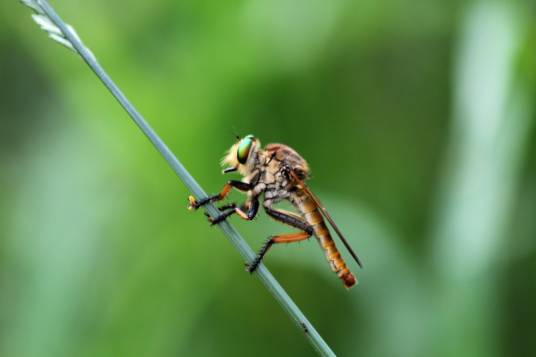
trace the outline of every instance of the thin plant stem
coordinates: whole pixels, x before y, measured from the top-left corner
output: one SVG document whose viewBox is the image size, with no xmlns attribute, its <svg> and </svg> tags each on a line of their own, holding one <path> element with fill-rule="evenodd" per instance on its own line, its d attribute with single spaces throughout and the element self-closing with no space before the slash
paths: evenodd
<svg viewBox="0 0 536 357">
<path fill-rule="evenodd" d="M 20 0 L 26 5 L 32 8 L 36 13 L 33 18 L 44 30 L 48 32 L 50 37 L 79 54 L 86 63 L 107 88 L 153 145 L 164 158 L 172 169 L 187 188 L 198 200 L 208 196 L 162 140 L 130 102 L 97 61 L 94 55 L 83 43 L 72 27 L 65 23 L 46 0 Z M 336 356 L 332 350 L 274 277 L 265 266 L 261 263 L 254 274 L 258 277 L 267 289 L 281 305 L 319 354 L 323 356 Z M 246 262 L 251 261 L 256 255 L 237 231 L 226 221 L 222 221 L 218 225 Z M 208 204 L 204 207 L 213 218 L 220 213 L 213 204 Z"/>
</svg>

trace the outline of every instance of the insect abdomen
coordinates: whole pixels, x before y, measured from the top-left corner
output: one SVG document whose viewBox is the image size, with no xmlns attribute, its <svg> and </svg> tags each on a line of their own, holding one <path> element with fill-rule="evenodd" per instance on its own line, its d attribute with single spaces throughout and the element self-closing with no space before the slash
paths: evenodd
<svg viewBox="0 0 536 357">
<path fill-rule="evenodd" d="M 326 258 L 331 268 L 338 276 L 342 280 L 345 287 L 349 288 L 356 284 L 356 278 L 349 270 L 336 246 L 320 212 L 315 202 L 310 197 L 304 196 L 297 205 L 299 209 L 302 213 L 306 221 L 313 227 L 314 233 L 325 253 Z"/>
</svg>

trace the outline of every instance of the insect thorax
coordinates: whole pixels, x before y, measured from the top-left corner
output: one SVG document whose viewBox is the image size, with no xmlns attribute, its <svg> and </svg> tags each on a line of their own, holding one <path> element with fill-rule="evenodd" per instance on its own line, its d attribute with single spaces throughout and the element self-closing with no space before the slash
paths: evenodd
<svg viewBox="0 0 536 357">
<path fill-rule="evenodd" d="M 254 164 L 253 169 L 259 174 L 254 189 L 257 193 L 264 193 L 264 197 L 268 204 L 275 203 L 283 199 L 291 199 L 297 189 L 290 178 L 290 171 L 297 172 L 301 178 L 306 178 L 308 171 L 307 163 L 295 151 L 288 147 L 277 144 L 269 144 L 266 150 L 259 152 Z"/>
</svg>

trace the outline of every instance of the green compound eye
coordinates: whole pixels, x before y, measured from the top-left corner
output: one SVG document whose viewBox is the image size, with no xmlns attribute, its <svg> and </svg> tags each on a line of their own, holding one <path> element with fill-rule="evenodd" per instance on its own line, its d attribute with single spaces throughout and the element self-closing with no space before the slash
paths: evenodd
<svg viewBox="0 0 536 357">
<path fill-rule="evenodd" d="M 248 158 L 254 139 L 253 135 L 248 135 L 242 139 L 239 143 L 237 153 L 237 158 L 240 164 L 245 164 Z"/>
</svg>

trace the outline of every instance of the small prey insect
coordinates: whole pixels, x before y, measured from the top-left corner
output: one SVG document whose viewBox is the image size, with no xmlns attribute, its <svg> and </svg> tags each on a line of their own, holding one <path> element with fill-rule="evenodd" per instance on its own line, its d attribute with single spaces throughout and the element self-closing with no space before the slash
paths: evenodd
<svg viewBox="0 0 536 357">
<path fill-rule="evenodd" d="M 196 209 L 209 202 L 224 200 L 233 188 L 247 193 L 247 200 L 240 206 L 233 203 L 220 207 L 220 215 L 214 219 L 208 218 L 215 225 L 235 213 L 245 220 L 251 220 L 257 215 L 260 198 L 265 212 L 274 219 L 298 229 L 298 232 L 271 236 L 267 239 L 254 260 L 247 264 L 247 271 L 254 272 L 267 252 L 274 244 L 298 242 L 315 236 L 323 250 L 331 268 L 342 281 L 345 287 L 349 288 L 356 284 L 356 278 L 350 271 L 341 256 L 325 223 L 324 218 L 329 222 L 358 265 L 362 268 L 362 264 L 323 205 L 304 183 L 309 177 L 309 165 L 294 149 L 282 144 L 269 144 L 263 149 L 258 139 L 250 134 L 241 139 L 237 137 L 237 142 L 231 147 L 222 161 L 223 173 L 238 171 L 243 177 L 242 181 L 230 180 L 224 186 L 221 192 L 198 201 L 193 196 L 189 197 L 189 209 Z M 283 200 L 288 200 L 295 207 L 299 214 L 292 212 L 274 208 L 273 205 Z"/>
</svg>

